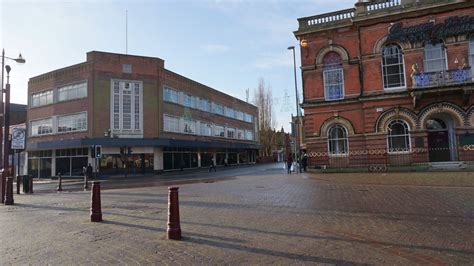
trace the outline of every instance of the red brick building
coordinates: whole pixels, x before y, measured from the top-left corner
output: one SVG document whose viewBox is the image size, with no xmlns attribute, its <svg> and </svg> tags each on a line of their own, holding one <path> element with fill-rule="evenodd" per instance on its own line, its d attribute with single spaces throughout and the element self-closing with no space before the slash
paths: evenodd
<svg viewBox="0 0 474 266">
<path fill-rule="evenodd" d="M 356 3 L 354 8 L 299 19 L 299 28 L 294 34 L 301 44 L 301 63 L 304 97 L 302 105 L 304 112 L 304 140 L 309 158 L 309 165 L 323 168 L 361 166 L 371 169 L 384 169 L 396 165 L 430 165 L 434 162 L 466 162 L 474 159 L 470 151 L 474 146 L 473 71 L 471 67 L 474 62 L 474 2 L 466 0 L 447 1 L 409 0 L 379 0 Z"/>
<path fill-rule="evenodd" d="M 65 175 L 81 175 L 83 167 L 90 163 L 102 174 L 133 174 L 180 169 L 208 167 L 214 162 L 218 165 L 232 165 L 253 163 L 258 149 L 257 122 L 258 112 L 257 107 L 168 70 L 164 66 L 164 60 L 158 58 L 100 52 L 94 51 L 88 53 L 86 62 L 56 70 L 30 79 L 28 88 L 29 100 L 27 115 L 27 121 L 29 133 L 27 142 L 28 160 L 28 172 L 34 176 L 45 177 L 55 175 L 59 172 Z M 89 149 L 93 145 L 102 145 L 102 156 L 97 161 L 91 157 L 93 152 Z"/>
</svg>

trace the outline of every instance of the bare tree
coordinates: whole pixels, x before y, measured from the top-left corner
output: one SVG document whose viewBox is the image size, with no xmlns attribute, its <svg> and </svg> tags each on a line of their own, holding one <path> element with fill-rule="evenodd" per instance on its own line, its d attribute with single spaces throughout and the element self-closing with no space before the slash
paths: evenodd
<svg viewBox="0 0 474 266">
<path fill-rule="evenodd" d="M 258 86 L 254 93 L 254 104 L 258 107 L 259 113 L 258 122 L 259 120 L 259 137 L 261 148 L 261 156 L 268 156 L 272 155 L 272 145 L 274 141 L 275 135 L 275 128 L 277 124 L 274 118 L 273 104 L 272 91 L 270 86 L 266 86 L 263 78 L 260 78 L 259 81 Z"/>
</svg>

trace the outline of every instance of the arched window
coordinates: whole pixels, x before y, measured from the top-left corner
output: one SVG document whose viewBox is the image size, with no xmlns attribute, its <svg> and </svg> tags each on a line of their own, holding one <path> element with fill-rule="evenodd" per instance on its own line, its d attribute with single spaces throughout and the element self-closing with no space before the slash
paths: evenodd
<svg viewBox="0 0 474 266">
<path fill-rule="evenodd" d="M 382 67 L 384 87 L 386 89 L 390 88 L 394 88 L 405 87 L 405 82 L 404 67 L 403 56 L 402 51 L 400 46 L 396 44 L 390 44 L 383 47 L 382 52 Z"/>
<path fill-rule="evenodd" d="M 343 155 L 348 154 L 348 146 L 347 129 L 340 125 L 334 125 L 329 129 L 328 134 L 328 142 L 329 154 L 332 155 Z"/>
<path fill-rule="evenodd" d="M 409 128 L 406 122 L 399 120 L 395 120 L 390 122 L 388 126 L 388 152 L 406 152 L 410 151 L 410 139 Z"/>
<path fill-rule="evenodd" d="M 429 42 L 425 44 L 424 53 L 424 72 L 432 72 L 443 71 L 447 69 L 446 52 L 446 50 L 442 42 L 434 43 L 429 43 Z"/>
<path fill-rule="evenodd" d="M 343 74 L 342 61 L 341 57 L 338 53 L 334 52 L 328 52 L 323 59 L 323 71 L 324 91 L 326 100 L 336 100 L 344 98 L 344 79 Z"/>
</svg>

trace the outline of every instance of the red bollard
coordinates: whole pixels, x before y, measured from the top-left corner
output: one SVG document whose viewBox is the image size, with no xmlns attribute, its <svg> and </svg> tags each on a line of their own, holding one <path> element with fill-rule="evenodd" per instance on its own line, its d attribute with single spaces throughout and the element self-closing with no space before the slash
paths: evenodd
<svg viewBox="0 0 474 266">
<path fill-rule="evenodd" d="M 84 191 L 87 191 L 88 187 L 88 180 L 87 175 L 84 175 L 84 187 L 83 185 Z"/>
<path fill-rule="evenodd" d="M 58 178 L 58 185 L 57 190 L 58 192 L 62 191 L 62 177 L 61 173 L 58 173 L 59 177 Z"/>
<path fill-rule="evenodd" d="M 30 184 L 29 189 L 29 193 L 31 194 L 35 193 L 33 191 L 33 176 L 29 175 L 29 180 Z"/>
<path fill-rule="evenodd" d="M 178 191 L 179 187 L 169 187 L 169 192 L 168 213 L 167 236 L 168 239 L 179 240 L 181 239 L 180 216 L 179 218 L 179 208 Z"/>
<path fill-rule="evenodd" d="M 91 207 L 90 212 L 91 222 L 101 222 L 102 220 L 101 204 L 100 189 L 100 182 L 98 181 L 94 181 L 92 182 L 91 203 Z"/>
<path fill-rule="evenodd" d="M 14 204 L 13 193 L 13 177 L 7 177 L 6 186 L 6 190 L 5 201 L 5 205 L 12 205 Z"/>
</svg>

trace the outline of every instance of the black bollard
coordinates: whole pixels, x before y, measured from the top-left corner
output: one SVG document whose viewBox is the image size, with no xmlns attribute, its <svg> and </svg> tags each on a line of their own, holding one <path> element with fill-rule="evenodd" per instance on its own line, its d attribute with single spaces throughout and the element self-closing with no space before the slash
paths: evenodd
<svg viewBox="0 0 474 266">
<path fill-rule="evenodd" d="M 61 173 L 58 173 L 58 185 L 57 190 L 58 192 L 62 191 L 62 177 Z"/>
<path fill-rule="evenodd" d="M 33 191 L 33 176 L 29 175 L 29 186 L 30 184 L 29 189 L 29 193 L 31 194 L 35 193 Z"/>
<path fill-rule="evenodd" d="M 21 175 L 17 175 L 17 194 L 20 194 L 20 188 L 22 179 Z"/>
<path fill-rule="evenodd" d="M 92 182 L 91 201 L 91 207 L 90 212 L 91 222 L 101 222 L 102 220 L 101 204 L 100 187 L 100 182 L 98 181 L 94 181 Z"/>
</svg>

